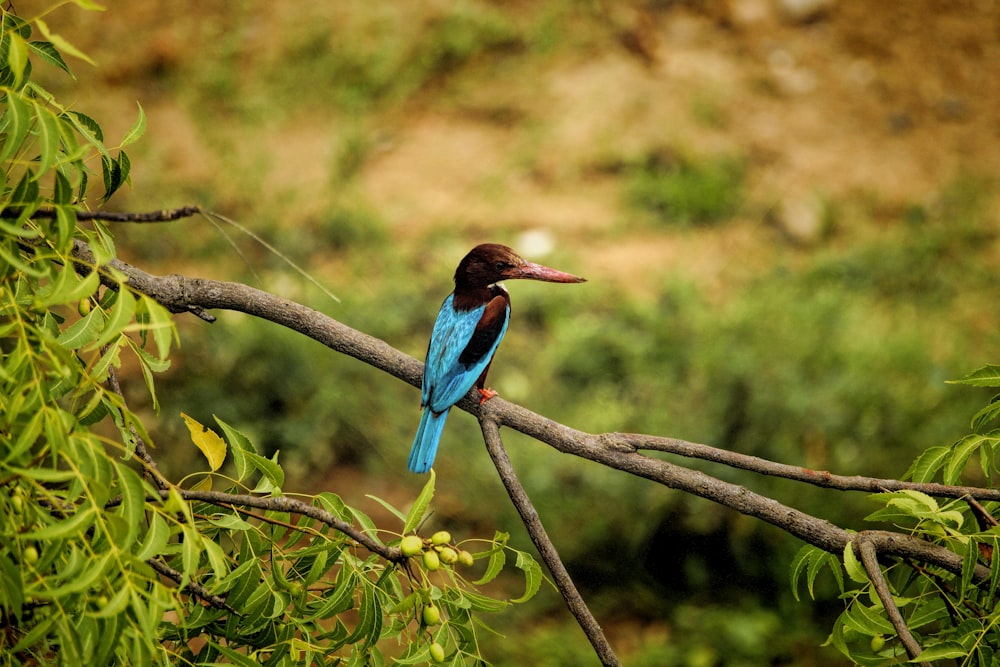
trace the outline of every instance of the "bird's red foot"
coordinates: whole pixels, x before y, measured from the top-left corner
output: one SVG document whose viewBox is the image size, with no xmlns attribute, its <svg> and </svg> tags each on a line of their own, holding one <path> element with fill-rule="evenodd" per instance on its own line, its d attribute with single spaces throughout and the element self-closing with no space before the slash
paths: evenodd
<svg viewBox="0 0 1000 667">
<path fill-rule="evenodd" d="M 485 388 L 485 389 L 476 387 L 481 396 L 480 402 L 480 406 L 490 399 L 498 395 L 498 393 L 490 388 Z"/>
</svg>

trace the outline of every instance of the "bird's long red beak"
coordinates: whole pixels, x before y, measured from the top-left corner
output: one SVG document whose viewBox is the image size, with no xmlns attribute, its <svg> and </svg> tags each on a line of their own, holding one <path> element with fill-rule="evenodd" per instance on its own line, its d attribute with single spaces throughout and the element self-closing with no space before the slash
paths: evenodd
<svg viewBox="0 0 1000 667">
<path fill-rule="evenodd" d="M 515 268 L 509 278 L 517 278 L 559 283 L 577 283 L 586 282 L 586 279 L 548 267 L 533 263 L 527 262 Z"/>
</svg>

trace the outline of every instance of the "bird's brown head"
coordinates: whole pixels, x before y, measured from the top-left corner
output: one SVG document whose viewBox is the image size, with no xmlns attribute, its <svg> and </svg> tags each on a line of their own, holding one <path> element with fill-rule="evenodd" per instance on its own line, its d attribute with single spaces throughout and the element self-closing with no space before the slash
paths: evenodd
<svg viewBox="0 0 1000 667">
<path fill-rule="evenodd" d="M 586 282 L 583 278 L 524 260 L 506 245 L 488 243 L 476 246 L 463 258 L 456 270 L 454 279 L 457 288 L 481 288 L 504 280 L 515 279 L 530 279 L 550 282 L 569 283 Z"/>
</svg>

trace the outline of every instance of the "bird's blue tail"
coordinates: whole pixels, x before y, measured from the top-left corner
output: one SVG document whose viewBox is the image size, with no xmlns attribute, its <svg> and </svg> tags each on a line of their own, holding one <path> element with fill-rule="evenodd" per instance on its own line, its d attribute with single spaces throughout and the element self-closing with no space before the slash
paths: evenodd
<svg viewBox="0 0 1000 667">
<path fill-rule="evenodd" d="M 448 410 L 435 414 L 429 407 L 425 407 L 420 422 L 410 453 L 408 464 L 410 470 L 415 473 L 425 473 L 429 471 L 433 463 L 448 413 Z"/>
</svg>

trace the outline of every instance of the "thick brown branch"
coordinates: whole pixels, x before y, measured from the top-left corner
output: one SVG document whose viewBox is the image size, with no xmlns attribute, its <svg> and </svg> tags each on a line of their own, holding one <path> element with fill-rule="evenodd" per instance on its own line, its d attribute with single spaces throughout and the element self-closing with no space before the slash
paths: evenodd
<svg viewBox="0 0 1000 667">
<path fill-rule="evenodd" d="M 548 568 L 567 606 L 583 630 L 603 665 L 608 666 L 622 665 L 607 640 L 601 627 L 581 596 L 546 531 L 537 512 L 516 475 L 503 445 L 497 423 L 482 417 L 480 423 L 488 451 L 507 491 L 542 559 Z"/>
<path fill-rule="evenodd" d="M 745 514 L 762 519 L 811 544 L 839 555 L 852 535 L 844 529 L 737 485 L 725 482 L 706 474 L 641 454 L 636 444 L 618 434 L 593 435 L 575 430 L 497 397 L 480 406 L 477 392 L 472 391 L 456 407 L 524 433 L 562 452 L 574 455 L 708 499 Z M 244 312 L 295 330 L 339 352 L 351 356 L 416 386 L 420 385 L 422 366 L 418 361 L 380 340 L 351 328 L 311 308 L 242 284 L 192 278 L 176 275 L 157 277 L 115 259 L 110 266 L 126 275 L 131 288 L 149 295 L 173 312 L 225 309 Z M 961 572 L 962 558 L 951 551 L 910 536 L 880 531 L 869 531 L 879 553 L 935 564 L 957 574 Z M 995 490 L 959 487 L 960 491 L 947 495 L 994 498 Z M 74 257 L 84 265 L 93 266 L 93 257 L 84 243 L 76 243 Z M 885 480 L 873 480 L 856 486 L 865 490 L 880 489 Z M 988 568 L 979 565 L 974 574 L 977 581 L 989 580 Z M 718 461 L 733 465 L 724 450 L 718 450 Z M 935 489 L 941 485 L 915 485 L 906 488 Z M 707 446 L 685 443 L 704 452 Z M 773 474 L 761 468 L 763 474 Z"/>
</svg>

